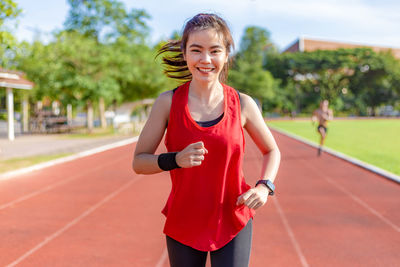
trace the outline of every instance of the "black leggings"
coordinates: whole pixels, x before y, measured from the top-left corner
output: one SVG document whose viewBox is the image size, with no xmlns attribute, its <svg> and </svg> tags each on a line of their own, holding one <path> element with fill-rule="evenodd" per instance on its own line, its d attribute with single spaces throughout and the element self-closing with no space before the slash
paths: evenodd
<svg viewBox="0 0 400 267">
<path fill-rule="evenodd" d="M 210 251 L 210 258 L 212 267 L 248 267 L 250 255 L 252 239 L 252 219 L 250 219 L 246 226 L 228 243 L 223 247 L 215 251 Z M 166 238 L 167 246 L 170 264 L 171 267 L 205 267 L 208 252 L 200 251 L 185 245 L 175 240 L 168 236 Z"/>
</svg>

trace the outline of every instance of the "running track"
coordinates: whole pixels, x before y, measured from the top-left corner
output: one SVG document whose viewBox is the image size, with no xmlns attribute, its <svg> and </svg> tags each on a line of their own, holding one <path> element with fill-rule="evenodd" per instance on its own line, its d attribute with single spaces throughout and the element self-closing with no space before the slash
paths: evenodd
<svg viewBox="0 0 400 267">
<path fill-rule="evenodd" d="M 168 266 L 164 237 L 162 233 L 164 218 L 160 212 L 167 198 L 170 188 L 169 175 L 165 173 L 149 176 L 136 175 L 130 169 L 134 145 L 128 145 L 62 164 L 0 182 L 0 266 L 128 266 L 161 267 Z M 400 266 L 400 185 L 327 154 L 316 158 L 316 150 L 299 142 L 274 132 L 282 154 L 282 163 L 276 183 L 278 194 L 268 200 L 267 205 L 257 211 L 254 223 L 253 246 L 250 267 L 270 266 L 324 266 Z M 249 184 L 254 184 L 258 177 L 261 155 L 248 138 L 244 170 Z"/>
</svg>

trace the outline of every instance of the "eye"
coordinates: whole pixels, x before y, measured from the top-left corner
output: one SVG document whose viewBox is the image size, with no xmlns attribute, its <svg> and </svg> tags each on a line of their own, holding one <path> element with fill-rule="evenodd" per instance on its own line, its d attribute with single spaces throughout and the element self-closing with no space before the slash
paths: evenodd
<svg viewBox="0 0 400 267">
<path fill-rule="evenodd" d="M 195 53 L 199 53 L 202 52 L 198 49 L 192 49 L 191 52 Z"/>
<path fill-rule="evenodd" d="M 216 50 L 212 50 L 211 53 L 216 54 L 220 53 L 222 51 L 218 49 Z"/>
</svg>

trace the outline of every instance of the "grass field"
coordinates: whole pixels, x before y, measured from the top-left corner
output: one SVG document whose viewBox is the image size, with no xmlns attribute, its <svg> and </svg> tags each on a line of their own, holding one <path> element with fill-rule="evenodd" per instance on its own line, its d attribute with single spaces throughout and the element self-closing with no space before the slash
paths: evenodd
<svg viewBox="0 0 400 267">
<path fill-rule="evenodd" d="M 27 167 L 44 162 L 71 155 L 71 153 L 59 153 L 61 154 L 51 155 L 44 155 L 34 156 L 22 158 L 17 158 L 0 161 L 0 173 L 2 173 L 18 169 Z"/>
<path fill-rule="evenodd" d="M 351 119 L 347 120 L 335 120 L 329 123 L 328 128 L 328 133 L 325 145 L 328 147 L 358 159 L 386 170 L 396 174 L 400 176 L 400 119 L 364 119 L 354 120 Z M 276 127 L 295 134 L 319 144 L 319 136 L 316 130 L 316 126 L 312 125 L 310 120 L 267 121 L 267 126 Z"/>
</svg>

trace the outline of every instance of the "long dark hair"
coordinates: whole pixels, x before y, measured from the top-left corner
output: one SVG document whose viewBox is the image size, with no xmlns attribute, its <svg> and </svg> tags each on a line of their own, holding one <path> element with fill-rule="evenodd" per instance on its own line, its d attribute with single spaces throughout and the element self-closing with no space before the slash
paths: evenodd
<svg viewBox="0 0 400 267">
<path fill-rule="evenodd" d="M 234 42 L 229 28 L 224 20 L 220 17 L 218 15 L 205 13 L 199 13 L 187 22 L 184 28 L 181 40 L 170 40 L 160 48 L 156 57 L 163 54 L 163 58 L 162 59 L 164 67 L 164 73 L 171 78 L 180 80 L 183 82 L 190 81 L 192 77 L 183 55 L 186 53 L 186 45 L 190 34 L 195 31 L 209 29 L 214 29 L 217 33 L 222 35 L 225 47 L 228 54 L 234 49 Z M 228 60 L 220 74 L 219 79 L 221 82 L 225 82 L 228 76 L 228 72 L 230 60 Z"/>
</svg>

